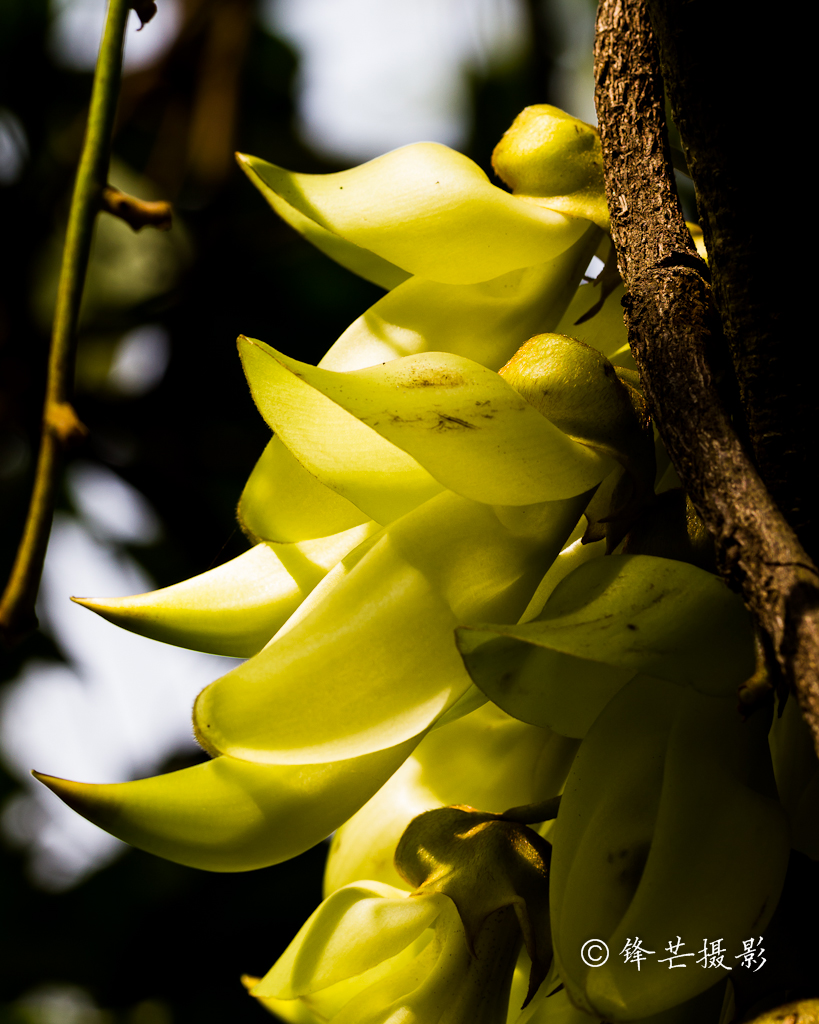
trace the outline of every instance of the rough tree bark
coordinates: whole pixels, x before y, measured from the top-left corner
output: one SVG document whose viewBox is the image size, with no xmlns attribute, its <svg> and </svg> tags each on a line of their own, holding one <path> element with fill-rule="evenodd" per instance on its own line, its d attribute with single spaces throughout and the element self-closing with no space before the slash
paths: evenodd
<svg viewBox="0 0 819 1024">
<path fill-rule="evenodd" d="M 597 109 L 606 171 L 606 186 L 619 269 L 626 285 L 625 314 L 630 340 L 655 421 L 683 483 L 715 541 L 720 568 L 729 583 L 741 592 L 758 625 L 774 675 L 796 693 L 819 753 L 819 575 L 795 530 L 807 533 L 811 517 L 805 498 L 800 426 L 804 424 L 803 391 L 788 397 L 793 365 L 779 356 L 785 343 L 772 296 L 782 292 L 783 279 L 769 233 L 752 231 L 752 193 L 733 186 L 730 125 L 718 130 L 724 109 L 707 89 L 699 92 L 690 68 L 682 68 L 693 25 L 705 38 L 710 28 L 703 0 L 602 0 L 598 14 L 595 56 Z M 711 271 L 696 254 L 679 205 L 668 146 L 660 58 L 648 10 L 654 15 L 665 50 L 665 64 L 705 223 Z M 720 379 L 730 367 L 729 351 L 736 357 L 737 400 Z M 707 125 L 701 130 L 693 125 L 701 114 Z"/>
</svg>

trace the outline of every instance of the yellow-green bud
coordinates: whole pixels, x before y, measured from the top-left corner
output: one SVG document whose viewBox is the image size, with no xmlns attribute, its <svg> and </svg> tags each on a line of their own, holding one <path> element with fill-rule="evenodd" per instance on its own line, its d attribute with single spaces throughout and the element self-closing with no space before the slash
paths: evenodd
<svg viewBox="0 0 819 1024">
<path fill-rule="evenodd" d="M 589 519 L 612 523 L 611 531 L 606 526 L 602 533 L 587 536 L 588 541 L 608 536 L 611 550 L 618 543 L 653 492 L 655 461 L 653 439 L 645 402 L 639 391 L 620 377 L 620 373 L 602 353 L 581 341 L 560 334 L 543 334 L 530 339 L 498 373 L 539 412 L 573 439 L 613 458 L 620 463 L 627 475 L 620 484 L 610 479 L 612 490 L 601 487 L 600 501 Z"/>
<path fill-rule="evenodd" d="M 528 340 L 499 372 L 508 383 L 544 416 L 572 438 L 613 455 L 624 454 L 624 446 L 632 447 L 635 436 L 644 437 L 648 423 L 644 405 L 637 394 L 619 378 L 616 369 L 602 353 L 581 341 L 560 334 L 541 334 Z"/>
<path fill-rule="evenodd" d="M 589 218 L 605 229 L 609 223 L 604 191 L 602 151 L 598 132 L 594 127 L 550 105 L 536 105 L 523 109 L 493 151 L 492 165 L 496 173 L 518 196 L 549 198 L 548 207 Z"/>
</svg>

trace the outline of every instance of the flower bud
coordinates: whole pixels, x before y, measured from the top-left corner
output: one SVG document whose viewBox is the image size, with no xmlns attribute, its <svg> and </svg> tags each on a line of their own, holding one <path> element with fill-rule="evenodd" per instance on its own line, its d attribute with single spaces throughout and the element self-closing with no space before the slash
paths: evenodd
<svg viewBox="0 0 819 1024">
<path fill-rule="evenodd" d="M 454 901 L 440 892 L 426 891 L 410 895 L 387 885 L 366 881 L 340 889 L 322 903 L 262 981 L 246 979 L 253 995 L 276 1014 L 295 1024 L 319 1020 L 342 1024 L 501 1024 L 505 1024 L 511 983 L 520 946 L 519 929 L 514 910 L 507 905 L 489 915 L 474 944 L 469 943 Z"/>
<path fill-rule="evenodd" d="M 441 808 L 420 814 L 408 826 L 397 847 L 395 861 L 398 872 L 419 893 L 443 893 L 453 901 L 464 925 L 468 944 L 474 951 L 486 922 L 498 911 L 507 907 L 513 907 L 532 963 L 528 999 L 534 994 L 548 971 L 552 956 L 548 906 L 548 867 L 551 856 L 550 845 L 529 827 L 502 816 L 459 806 Z"/>
<path fill-rule="evenodd" d="M 631 485 L 610 514 L 618 514 L 626 507 L 629 517 L 637 514 L 653 491 L 655 460 L 652 432 L 644 400 L 637 389 L 622 379 L 617 370 L 601 352 L 571 337 L 557 334 L 541 334 L 530 339 L 499 372 L 512 387 L 548 420 L 573 439 L 600 453 L 614 458 L 627 472 Z"/>
<path fill-rule="evenodd" d="M 599 135 L 594 127 L 552 106 L 544 104 L 526 107 L 518 116 L 493 151 L 492 165 L 497 175 L 518 195 L 548 199 L 547 206 L 590 219 L 605 229 L 609 226 L 603 183 L 603 162 Z"/>
</svg>

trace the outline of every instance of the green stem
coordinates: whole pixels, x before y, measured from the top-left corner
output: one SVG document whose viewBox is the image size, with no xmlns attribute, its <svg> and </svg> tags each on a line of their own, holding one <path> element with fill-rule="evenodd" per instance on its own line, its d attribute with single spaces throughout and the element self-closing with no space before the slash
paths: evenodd
<svg viewBox="0 0 819 1024">
<path fill-rule="evenodd" d="M 86 133 L 72 200 L 59 282 L 52 334 L 41 441 L 33 490 L 25 527 L 10 578 L 0 605 L 0 628 L 7 642 L 12 643 L 21 639 L 37 626 L 35 604 L 50 531 L 62 450 L 71 439 L 86 432 L 70 404 L 72 389 L 77 327 L 95 219 L 108 172 L 112 133 L 120 86 L 124 32 L 132 0 L 110 0 L 94 78 Z"/>
</svg>

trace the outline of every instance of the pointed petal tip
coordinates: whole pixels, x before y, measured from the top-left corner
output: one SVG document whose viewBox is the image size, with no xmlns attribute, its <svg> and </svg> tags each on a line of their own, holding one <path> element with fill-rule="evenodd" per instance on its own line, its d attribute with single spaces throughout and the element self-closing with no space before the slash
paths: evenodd
<svg viewBox="0 0 819 1024">
<path fill-rule="evenodd" d="M 32 776 L 45 785 L 50 787 L 50 783 L 53 782 L 68 781 L 66 780 L 59 779 L 33 769 L 29 772 Z"/>
<path fill-rule="evenodd" d="M 70 600 L 75 603 L 96 612 L 107 609 L 122 599 L 118 598 L 105 598 L 91 597 L 71 596 Z"/>
<path fill-rule="evenodd" d="M 245 346 L 262 348 L 264 350 L 263 344 L 260 344 L 258 340 L 249 337 L 241 333 L 237 338 L 237 347 L 241 355 L 242 350 Z"/>
<path fill-rule="evenodd" d="M 120 834 L 118 823 L 121 817 L 118 796 L 124 786 L 132 786 L 136 783 L 113 784 L 85 783 L 32 771 L 32 775 L 42 783 L 75 812 L 88 821 L 124 842 L 145 848 L 129 834 Z M 172 855 L 160 849 L 157 854 L 173 859 Z"/>
<path fill-rule="evenodd" d="M 79 806 L 82 802 L 80 795 L 81 791 L 89 785 L 31 770 L 31 775 L 48 788 L 68 805 L 79 812 L 83 813 Z"/>
<path fill-rule="evenodd" d="M 70 597 L 71 601 L 91 611 L 111 623 L 136 633 L 140 633 L 139 624 L 140 599 L 151 595 L 134 594 L 117 597 L 102 598 L 98 597 Z M 134 610 L 136 610 L 136 621 L 132 621 Z M 160 636 L 153 636 L 154 639 L 165 640 Z"/>
<path fill-rule="evenodd" d="M 254 158 L 250 155 L 236 151 L 234 154 L 236 161 L 241 170 L 252 180 L 256 177 L 252 163 Z"/>
</svg>

